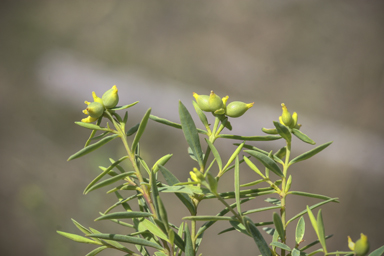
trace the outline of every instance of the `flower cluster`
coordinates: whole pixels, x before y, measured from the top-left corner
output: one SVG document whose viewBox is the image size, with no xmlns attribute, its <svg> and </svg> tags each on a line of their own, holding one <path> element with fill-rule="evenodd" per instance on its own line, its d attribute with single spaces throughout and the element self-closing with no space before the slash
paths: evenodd
<svg viewBox="0 0 384 256">
<path fill-rule="evenodd" d="M 282 108 L 282 114 L 279 118 L 280 123 L 290 128 L 300 129 L 301 126 L 302 125 L 297 123 L 298 119 L 298 116 L 296 112 L 293 112 L 292 116 L 291 114 L 287 109 L 287 108 L 284 103 L 281 104 Z"/>
<path fill-rule="evenodd" d="M 202 110 L 206 112 L 211 112 L 215 115 L 225 115 L 229 117 L 239 117 L 243 115 L 246 111 L 254 105 L 254 103 L 247 104 L 243 102 L 237 101 L 232 102 L 227 105 L 228 96 L 221 98 L 212 91 L 211 91 L 210 95 L 198 95 L 197 93 L 193 93 L 193 95 L 196 100 L 197 104 L 200 108 Z"/>
<path fill-rule="evenodd" d="M 88 117 L 81 120 L 82 122 L 89 123 L 93 122 L 97 120 L 101 117 L 106 109 L 110 109 L 115 107 L 119 101 L 118 90 L 115 84 L 114 86 L 103 94 L 102 98 L 98 97 L 95 92 L 91 92 L 94 100 L 93 102 L 84 101 L 87 106 L 87 108 L 82 112 L 87 115 L 88 115 Z"/>
</svg>

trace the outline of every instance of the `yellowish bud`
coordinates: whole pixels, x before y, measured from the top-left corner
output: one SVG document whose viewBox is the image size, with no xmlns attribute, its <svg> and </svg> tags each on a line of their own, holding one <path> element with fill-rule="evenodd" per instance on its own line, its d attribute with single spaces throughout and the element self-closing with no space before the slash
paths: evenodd
<svg viewBox="0 0 384 256">
<path fill-rule="evenodd" d="M 357 256 L 363 256 L 367 254 L 369 250 L 369 244 L 367 236 L 362 233 L 361 234 L 361 238 L 356 241 L 354 250 L 356 255 Z"/>
<path fill-rule="evenodd" d="M 197 93 L 193 93 L 193 95 L 196 100 L 197 104 L 200 108 L 202 110 L 206 112 L 214 112 L 218 110 L 223 109 L 224 106 L 223 101 L 221 98 L 212 91 L 211 90 L 211 94 L 209 96 L 207 95 L 198 95 Z"/>
<path fill-rule="evenodd" d="M 225 108 L 226 106 L 226 104 L 228 100 L 229 96 L 226 96 L 222 98 L 222 101 Z"/>
<path fill-rule="evenodd" d="M 290 126 L 292 124 L 293 120 L 291 115 L 287 109 L 287 108 L 284 103 L 281 104 L 282 108 L 282 121 L 286 126 Z"/>
<path fill-rule="evenodd" d="M 348 246 L 350 250 L 354 251 L 355 247 L 355 244 L 350 237 L 349 235 L 348 237 Z"/>
<path fill-rule="evenodd" d="M 96 121 L 97 119 L 98 121 L 98 118 L 94 118 L 90 116 L 88 116 L 88 117 L 81 120 L 81 122 L 87 123 L 91 123 Z"/>
<path fill-rule="evenodd" d="M 85 113 L 87 112 L 88 115 L 94 118 L 99 118 L 104 112 L 104 106 L 101 104 L 97 102 L 93 102 L 88 105 L 88 107 L 82 112 Z"/>
<path fill-rule="evenodd" d="M 118 104 L 119 98 L 118 94 L 118 90 L 115 84 L 113 87 L 104 93 L 101 99 L 102 99 L 102 104 L 108 109 L 113 108 Z"/>
</svg>

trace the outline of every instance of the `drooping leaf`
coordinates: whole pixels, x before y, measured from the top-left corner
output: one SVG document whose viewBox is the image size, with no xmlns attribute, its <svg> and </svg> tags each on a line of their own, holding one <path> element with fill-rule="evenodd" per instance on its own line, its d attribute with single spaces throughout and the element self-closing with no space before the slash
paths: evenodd
<svg viewBox="0 0 384 256">
<path fill-rule="evenodd" d="M 59 231 L 57 231 L 57 233 L 63 236 L 76 242 L 82 243 L 93 244 L 102 245 L 102 243 L 97 241 L 86 238 L 85 237 L 70 233 Z"/>
<path fill-rule="evenodd" d="M 141 121 L 138 129 L 134 139 L 132 143 L 131 150 L 132 151 L 134 152 L 145 129 L 151 112 L 151 108 L 149 108 L 143 117 Z"/>
<path fill-rule="evenodd" d="M 284 177 L 284 175 L 276 163 L 269 157 L 263 154 L 256 151 L 250 150 L 244 150 L 244 152 L 246 152 L 258 159 L 265 167 L 272 171 L 277 175 L 282 178 Z"/>
<path fill-rule="evenodd" d="M 196 209 L 189 196 L 185 194 L 179 193 L 176 192 L 175 194 L 186 207 L 192 215 L 196 215 Z M 163 166 L 162 165 L 158 165 L 161 172 L 165 180 L 169 186 L 173 186 L 175 184 L 179 183 L 179 180 L 167 169 Z"/>
<path fill-rule="evenodd" d="M 282 241 L 285 242 L 285 232 L 283 224 L 281 219 L 279 215 L 275 211 L 273 214 L 273 220 L 276 230 L 278 233 Z"/>
<path fill-rule="evenodd" d="M 190 114 L 186 108 L 182 103 L 183 102 L 179 101 L 179 112 L 180 120 L 185 138 L 187 142 L 198 162 L 201 169 L 204 165 L 203 160 L 203 153 L 201 148 L 199 136 L 194 122 Z"/>
<path fill-rule="evenodd" d="M 182 125 L 177 123 L 175 123 L 166 119 L 161 118 L 153 115 L 150 115 L 150 119 L 159 123 L 165 124 L 165 125 L 180 129 L 182 129 Z M 207 132 L 201 129 L 197 128 L 198 133 L 205 134 L 207 134 Z"/>
<path fill-rule="evenodd" d="M 256 227 L 251 220 L 246 217 L 245 216 L 246 222 L 246 224 L 258 248 L 262 256 L 272 256 L 272 254 L 270 250 L 268 245 L 259 231 Z"/>
<path fill-rule="evenodd" d="M 289 165 L 291 165 L 300 161 L 306 160 L 307 159 L 315 155 L 323 150 L 329 146 L 332 142 L 333 141 L 326 143 L 319 146 L 311 150 L 300 155 L 293 159 L 289 162 Z"/>
<path fill-rule="evenodd" d="M 104 138 L 93 144 L 87 146 L 77 152 L 69 157 L 67 161 L 69 161 L 78 158 L 87 154 L 95 150 L 109 142 L 118 137 L 117 133 Z"/>
<path fill-rule="evenodd" d="M 305 134 L 300 131 L 300 130 L 293 128 L 292 131 L 293 134 L 299 139 L 306 143 L 313 145 L 317 144 Z"/>
<path fill-rule="evenodd" d="M 123 173 L 117 175 L 102 181 L 98 183 L 93 185 L 87 189 L 84 193 L 85 194 L 89 193 L 89 192 L 100 188 L 114 183 L 125 178 L 126 177 L 134 174 L 134 172 L 132 170 L 131 172 Z"/>
<path fill-rule="evenodd" d="M 295 238 L 296 244 L 300 244 L 303 239 L 305 232 L 305 222 L 303 217 L 301 217 L 298 222 L 296 228 L 295 234 Z"/>
<path fill-rule="evenodd" d="M 281 136 L 275 136 L 271 135 L 267 136 L 245 136 L 233 135 L 225 134 L 222 134 L 218 135 L 219 138 L 232 139 L 246 141 L 267 141 L 276 140 L 282 138 Z"/>
<path fill-rule="evenodd" d="M 138 218 L 149 217 L 153 216 L 151 213 L 143 212 L 129 211 L 131 212 L 117 212 L 104 215 L 99 217 L 94 220 L 96 221 L 100 220 L 113 219 L 127 219 Z"/>
<path fill-rule="evenodd" d="M 134 237 L 129 236 L 125 235 L 115 234 L 101 233 L 99 234 L 93 234 L 87 235 L 90 237 L 94 237 L 102 239 L 116 241 L 120 242 L 124 242 L 132 244 L 142 245 L 143 246 L 147 246 L 160 250 L 164 249 L 159 245 L 157 243 L 151 242 L 145 239 Z"/>
<path fill-rule="evenodd" d="M 111 109 L 112 110 L 114 111 L 126 109 L 131 107 L 137 104 L 138 103 L 140 102 L 138 101 L 135 102 L 127 105 L 121 106 L 117 106 Z"/>
<path fill-rule="evenodd" d="M 287 251 L 291 251 L 291 248 L 285 244 L 284 244 L 280 242 L 274 241 L 276 242 L 271 242 L 273 243 L 269 244 L 279 248 Z"/>
<path fill-rule="evenodd" d="M 289 130 L 286 126 L 281 124 L 281 123 L 274 121 L 274 126 L 275 126 L 277 131 L 281 137 L 283 137 L 289 144 L 291 141 L 291 134 Z"/>
</svg>

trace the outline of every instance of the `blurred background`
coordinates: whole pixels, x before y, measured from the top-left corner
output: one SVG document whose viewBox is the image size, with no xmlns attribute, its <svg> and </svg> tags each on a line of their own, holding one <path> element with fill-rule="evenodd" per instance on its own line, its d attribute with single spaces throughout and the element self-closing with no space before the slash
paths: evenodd
<svg viewBox="0 0 384 256">
<path fill-rule="evenodd" d="M 106 222 L 92 222 L 97 216 L 115 202 L 114 195 L 105 195 L 106 189 L 82 195 L 83 188 L 98 174 L 98 165 L 107 166 L 109 157 L 116 159 L 124 155 L 118 140 L 83 158 L 67 162 L 68 156 L 80 149 L 90 133 L 73 123 L 83 118 L 84 100 L 92 101 L 92 90 L 99 95 L 116 84 L 119 89 L 121 105 L 141 101 L 130 111 L 130 124 L 136 124 L 148 108 L 152 107 L 152 114 L 178 122 L 178 99 L 192 111 L 192 92 L 207 94 L 212 90 L 222 97 L 229 94 L 229 101 L 255 102 L 255 106 L 243 116 L 233 121 L 233 134 L 262 135 L 261 127 L 271 127 L 281 113 L 280 103 L 284 102 L 290 111 L 298 112 L 302 130 L 319 144 L 333 140 L 333 144 L 311 160 L 294 165 L 292 188 L 340 198 L 340 204 L 330 204 L 322 207 L 327 234 L 335 234 L 328 242 L 329 250 L 347 250 L 347 235 L 357 241 L 361 232 L 369 236 L 372 250 L 384 244 L 382 236 L 384 204 L 383 195 L 384 169 L 384 125 L 383 110 L 384 88 L 384 1 L 309 1 L 301 0 L 279 1 L 112 1 L 3 1 L 0 5 L 0 58 L 1 154 L 0 191 L 1 255 L 84 255 L 93 249 L 92 245 L 78 244 L 56 234 L 56 230 L 78 233 L 70 218 L 104 232 L 128 232 Z M 187 145 L 181 132 L 150 121 L 141 145 L 143 155 L 151 165 L 164 154 L 175 153 L 167 166 L 181 180 L 186 180 L 194 163 L 186 154 Z M 254 255 L 258 253 L 254 241 L 236 232 L 215 236 L 228 225 L 215 224 L 207 234 L 200 251 L 205 255 Z M 168 213 L 178 225 L 182 216 L 187 215 L 175 197 L 168 195 L 165 205 L 178 211 Z M 299 197 L 290 197 L 288 215 L 292 216 L 307 205 L 319 202 Z M 212 209 L 221 205 L 213 200 L 202 203 L 201 214 L 217 214 Z M 298 155 L 312 147 L 295 139 L 293 146 L 293 156 Z M 233 141 L 216 142 L 223 147 L 222 158 L 229 157 L 234 148 Z M 267 150 L 276 150 L 283 145 L 282 140 L 270 143 L 251 143 Z M 242 176 L 244 183 L 257 177 L 245 167 Z M 269 220 L 272 214 L 250 215 L 254 221 Z M 232 190 L 229 176 L 228 182 L 224 179 L 219 191 Z M 308 242 L 314 236 L 307 218 Z M 108 249 L 99 255 L 123 255 Z"/>
</svg>

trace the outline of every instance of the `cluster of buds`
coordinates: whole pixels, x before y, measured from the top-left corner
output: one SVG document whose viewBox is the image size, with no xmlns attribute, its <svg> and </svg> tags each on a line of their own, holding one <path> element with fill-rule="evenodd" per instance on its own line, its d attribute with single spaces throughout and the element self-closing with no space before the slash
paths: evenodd
<svg viewBox="0 0 384 256">
<path fill-rule="evenodd" d="M 367 254 L 369 250 L 369 244 L 367 236 L 361 233 L 361 237 L 354 243 L 350 237 L 348 235 L 348 247 L 354 252 L 356 256 L 363 256 Z"/>
<path fill-rule="evenodd" d="M 282 108 L 282 114 L 279 118 L 280 123 L 290 128 L 300 129 L 301 126 L 302 125 L 297 123 L 298 119 L 297 113 L 295 111 L 291 116 L 291 114 L 287 109 L 287 108 L 284 103 L 281 104 Z"/>
<path fill-rule="evenodd" d="M 115 107 L 118 103 L 119 99 L 117 86 L 115 84 L 114 86 L 103 94 L 102 98 L 98 97 L 95 92 L 91 92 L 94 100 L 93 102 L 84 101 L 87 106 L 87 108 L 82 112 L 87 115 L 88 115 L 88 117 L 81 120 L 82 122 L 89 123 L 93 122 L 97 120 L 101 117 L 106 109 L 110 109 Z"/>
<path fill-rule="evenodd" d="M 229 117 L 239 117 L 243 115 L 246 111 L 254 105 L 254 103 L 247 104 L 243 102 L 237 101 L 232 102 L 227 105 L 228 96 L 221 98 L 212 91 L 211 91 L 210 95 L 198 95 L 197 93 L 193 93 L 193 95 L 196 100 L 197 104 L 200 108 L 202 110 L 206 112 L 211 112 L 215 115 L 225 115 Z"/>
</svg>

